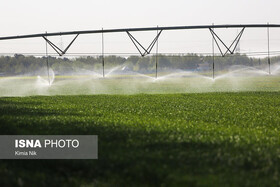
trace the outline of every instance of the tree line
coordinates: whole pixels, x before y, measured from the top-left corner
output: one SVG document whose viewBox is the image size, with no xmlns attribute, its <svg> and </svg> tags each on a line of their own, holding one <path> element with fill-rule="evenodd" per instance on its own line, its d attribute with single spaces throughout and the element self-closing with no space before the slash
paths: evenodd
<svg viewBox="0 0 280 187">
<path fill-rule="evenodd" d="M 42 68 L 46 68 L 47 57 L 24 56 L 20 54 L 16 54 L 13 56 L 0 56 L 0 75 L 9 75 L 32 74 Z M 158 61 L 158 68 L 163 69 L 179 69 L 195 71 L 199 71 L 202 69 L 212 68 L 213 56 L 205 56 L 194 54 L 188 54 L 186 55 L 160 55 L 157 57 Z M 95 71 L 101 69 L 103 60 L 102 56 L 88 56 L 75 58 L 57 57 L 53 57 L 49 56 L 48 58 L 49 66 L 58 74 L 65 72 L 76 72 L 83 70 Z M 155 56 L 145 56 L 147 57 L 136 56 L 124 57 L 112 55 L 112 56 L 104 56 L 105 68 L 110 68 L 122 65 L 133 71 L 144 72 L 150 72 L 154 71 L 156 58 Z M 233 65 L 256 66 L 267 66 L 267 58 L 253 58 L 245 55 L 236 54 L 223 57 L 214 57 L 215 64 L 215 68 L 221 69 L 221 70 Z M 271 63 L 280 61 L 280 56 L 278 56 L 271 58 Z"/>
</svg>

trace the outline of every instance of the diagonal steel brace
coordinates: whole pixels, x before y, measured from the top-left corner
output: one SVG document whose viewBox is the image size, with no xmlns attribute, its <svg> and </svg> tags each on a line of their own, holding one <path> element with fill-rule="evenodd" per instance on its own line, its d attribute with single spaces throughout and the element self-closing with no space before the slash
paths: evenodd
<svg viewBox="0 0 280 187">
<path fill-rule="evenodd" d="M 57 52 L 59 56 L 63 56 L 65 53 L 66 55 L 66 53 L 71 46 L 79 35 L 78 33 L 75 37 L 66 48 L 64 51 L 62 50 L 57 46 L 49 40 L 44 36 L 42 36 L 51 47 Z"/>
<path fill-rule="evenodd" d="M 159 37 L 162 32 L 162 29 L 156 36 L 149 46 L 148 47 L 148 48 L 143 47 L 143 45 L 128 31 L 126 31 L 129 37 L 133 43 L 135 47 L 136 47 L 138 51 L 141 55 L 143 57 L 150 53 L 157 41 Z M 140 48 L 141 48 L 145 51 L 143 53 Z"/>
<path fill-rule="evenodd" d="M 233 54 L 240 40 L 245 29 L 245 27 L 242 28 L 244 29 L 242 29 L 234 40 L 229 47 L 225 44 L 222 40 L 213 30 L 214 29 L 209 28 L 209 29 L 216 44 L 220 52 L 223 57 L 229 52 L 231 53 L 229 54 Z M 219 44 L 217 40 L 217 39 L 221 42 L 226 49 L 227 49 L 225 53 L 223 53 Z M 232 47 L 235 42 L 235 45 L 232 51 L 231 49 Z"/>
</svg>

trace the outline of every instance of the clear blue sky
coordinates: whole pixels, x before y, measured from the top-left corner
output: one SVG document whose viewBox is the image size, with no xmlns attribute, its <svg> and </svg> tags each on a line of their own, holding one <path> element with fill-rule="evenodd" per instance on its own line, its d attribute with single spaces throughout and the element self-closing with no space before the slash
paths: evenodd
<svg viewBox="0 0 280 187">
<path fill-rule="evenodd" d="M 193 25 L 223 24 L 260 23 L 276 23 L 280 24 L 280 15 L 279 10 L 280 4 L 280 0 L 195 0 L 191 1 L 187 0 L 175 0 L 171 1 L 161 0 L 117 0 L 102 0 L 98 1 L 90 0 L 82 0 L 78 1 L 68 0 L 50 0 L 46 1 L 38 0 L 10 0 L 1 2 L 0 21 L 1 27 L 0 32 L 0 36 L 28 34 L 35 33 L 80 30 L 107 28 L 116 28 L 162 26 Z M 206 31 L 193 32 L 185 31 L 175 32 L 171 32 L 163 33 L 160 43 L 160 52 L 211 52 L 211 39 L 210 34 Z M 0 42 L 0 53 L 5 52 L 44 52 L 44 41 L 40 39 L 27 39 L 23 40 Z M 244 37 L 241 44 L 241 49 L 245 51 L 261 51 L 266 50 L 266 34 L 265 30 L 253 30 L 244 33 Z M 137 52 L 126 35 L 121 34 L 105 36 L 105 52 Z M 72 48 L 70 52 L 100 52 L 100 36 L 91 36 L 87 37 L 80 37 Z M 280 31 L 275 29 L 271 31 L 271 46 L 272 50 L 277 50 L 277 45 L 280 49 L 280 37 L 277 36 Z M 238 31 L 234 30 L 226 31 L 222 30 L 217 32 L 229 43 Z M 142 34 L 137 33 L 135 34 L 146 46 L 156 33 L 147 33 Z M 62 46 L 66 46 L 71 37 L 54 37 L 53 41 Z"/>
</svg>

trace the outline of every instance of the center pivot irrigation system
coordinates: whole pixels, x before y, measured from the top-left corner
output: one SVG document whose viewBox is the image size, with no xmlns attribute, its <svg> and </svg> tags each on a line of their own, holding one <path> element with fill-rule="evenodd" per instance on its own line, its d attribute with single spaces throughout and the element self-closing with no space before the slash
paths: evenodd
<svg viewBox="0 0 280 187">
<path fill-rule="evenodd" d="M 103 77 L 105 77 L 104 68 L 105 63 L 104 60 L 104 33 L 116 33 L 125 32 L 131 40 L 134 45 L 142 57 L 149 55 L 156 44 L 156 61 L 155 59 L 156 67 L 156 72 L 155 77 L 157 78 L 158 70 L 158 41 L 160 36 L 163 31 L 172 30 L 209 29 L 212 36 L 212 52 L 213 60 L 212 64 L 213 78 L 215 77 L 215 66 L 214 45 L 216 44 L 222 57 L 228 54 L 234 54 L 236 48 L 244 32 L 245 28 L 267 28 L 268 52 L 267 50 L 268 60 L 269 74 L 271 74 L 270 65 L 269 32 L 269 28 L 280 28 L 280 24 L 256 24 L 222 25 L 208 25 L 186 26 L 160 27 L 136 28 L 112 29 L 91 30 L 81 31 L 61 32 L 49 33 L 35 34 L 15 36 L 0 37 L 0 40 L 7 40 L 29 38 L 35 38 L 42 37 L 46 42 L 46 50 L 48 75 L 49 77 L 49 63 L 47 45 L 49 44 L 59 56 L 65 55 L 68 50 L 77 38 L 79 35 L 88 34 L 95 34 L 102 33 L 102 57 Z M 241 28 L 240 32 L 229 46 L 225 44 L 221 38 L 213 30 L 219 28 Z M 142 31 L 158 31 L 156 36 L 148 47 L 149 48 L 145 48 L 130 32 L 139 32 Z M 63 50 L 58 47 L 47 38 L 49 36 L 63 36 L 65 35 L 76 35 L 67 47 Z M 227 51 L 223 52 L 220 45 L 225 47 Z M 220 41 L 221 45 L 217 42 Z"/>
</svg>

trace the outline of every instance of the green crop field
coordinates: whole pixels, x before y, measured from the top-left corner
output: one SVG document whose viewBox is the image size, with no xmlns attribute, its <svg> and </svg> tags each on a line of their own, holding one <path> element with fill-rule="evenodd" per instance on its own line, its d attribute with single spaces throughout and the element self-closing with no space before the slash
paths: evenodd
<svg viewBox="0 0 280 187">
<path fill-rule="evenodd" d="M 144 94 L 128 95 L 96 95 L 12 97 L 0 97 L 0 134 L 43 135 L 79 134 L 98 135 L 99 141 L 99 147 L 98 160 L 0 160 L 0 186 L 68 186 L 229 186 L 280 186 L 280 92 L 245 92 L 229 93 L 218 93 L 161 94 L 148 95 Z"/>
</svg>

